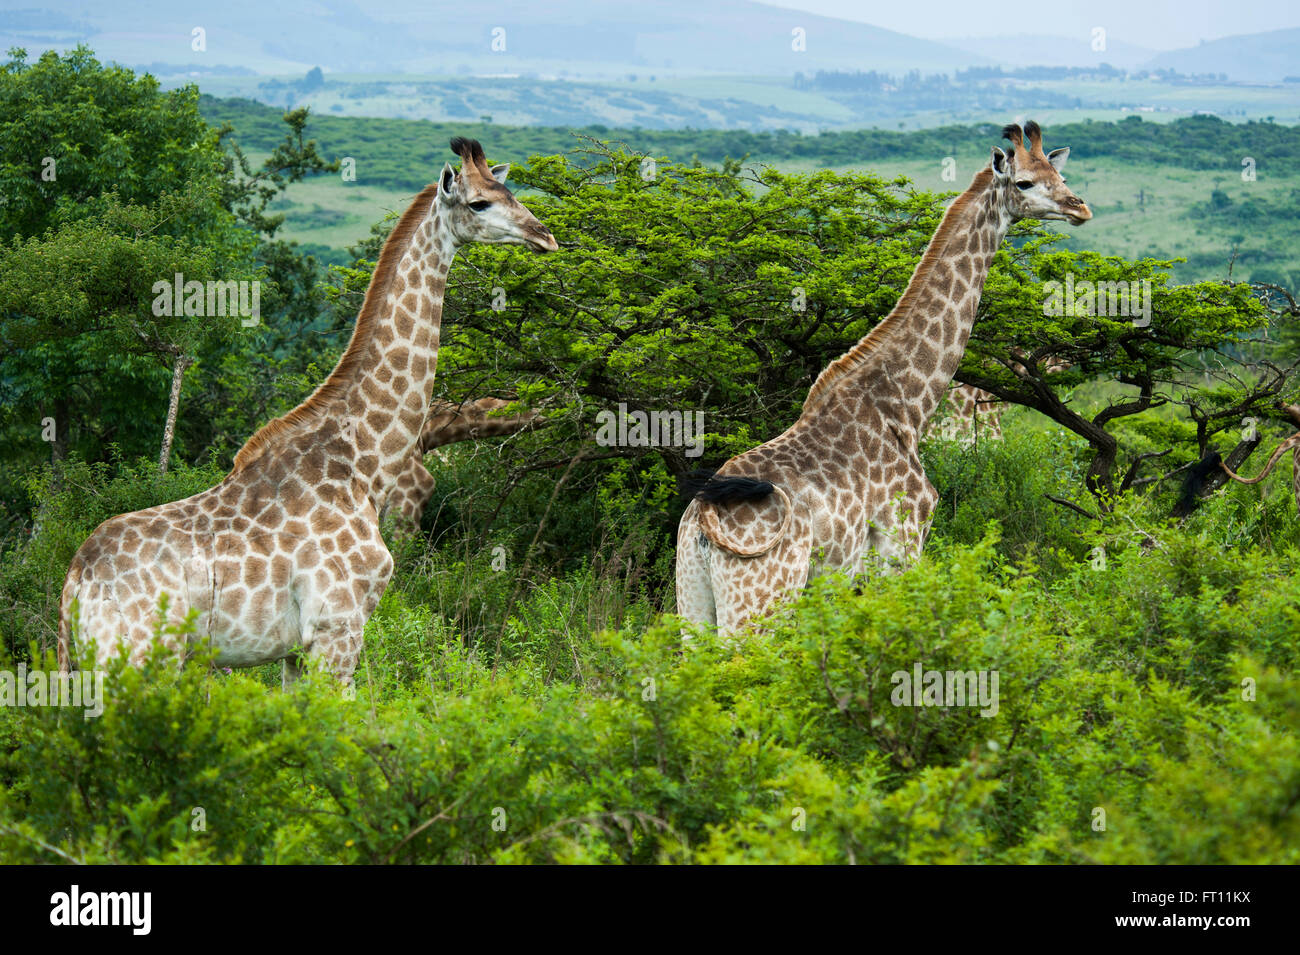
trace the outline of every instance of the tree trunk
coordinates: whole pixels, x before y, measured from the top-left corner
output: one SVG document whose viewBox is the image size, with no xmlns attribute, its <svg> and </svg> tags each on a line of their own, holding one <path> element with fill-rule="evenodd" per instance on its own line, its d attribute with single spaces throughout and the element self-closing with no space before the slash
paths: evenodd
<svg viewBox="0 0 1300 955">
<path fill-rule="evenodd" d="M 159 461 L 159 476 L 164 475 L 168 468 L 178 410 L 181 388 L 185 371 L 194 361 L 179 351 L 175 357 L 173 368 L 173 376 L 166 421 Z"/>
</svg>

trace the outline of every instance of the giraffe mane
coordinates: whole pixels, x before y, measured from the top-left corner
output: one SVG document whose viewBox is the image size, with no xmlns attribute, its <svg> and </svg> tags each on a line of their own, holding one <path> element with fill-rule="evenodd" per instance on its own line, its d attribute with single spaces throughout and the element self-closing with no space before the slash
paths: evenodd
<svg viewBox="0 0 1300 955">
<path fill-rule="evenodd" d="M 851 349 L 824 369 L 813 384 L 803 405 L 803 412 L 812 409 L 820 398 L 840 379 L 866 363 L 891 336 L 894 328 L 901 324 L 916 306 L 924 283 L 943 256 L 948 243 L 958 228 L 958 219 L 984 190 L 992 178 L 992 168 L 986 167 L 976 174 L 970 187 L 949 206 L 930 241 L 903 294 L 889 314 L 883 319 Z"/>
<path fill-rule="evenodd" d="M 437 194 L 437 183 L 425 186 L 402 215 L 383 245 L 348 345 L 331 374 L 309 397 L 289 412 L 267 423 L 250 438 L 235 456 L 231 473 L 236 473 L 260 458 L 277 437 L 295 430 L 303 424 L 317 422 L 325 417 L 333 404 L 344 395 L 356 372 L 363 364 L 365 350 L 378 323 L 378 316 L 402 255 L 410 244 L 414 231 L 423 220 Z"/>
</svg>

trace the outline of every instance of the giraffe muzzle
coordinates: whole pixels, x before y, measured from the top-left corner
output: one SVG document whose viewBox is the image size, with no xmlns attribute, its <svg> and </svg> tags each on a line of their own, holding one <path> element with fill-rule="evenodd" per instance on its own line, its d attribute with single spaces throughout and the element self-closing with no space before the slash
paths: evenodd
<svg viewBox="0 0 1300 955">
<path fill-rule="evenodd" d="M 554 252 L 558 250 L 558 242 L 550 231 L 544 228 L 540 228 L 532 231 L 526 238 L 527 243 L 534 251 L 543 252 Z"/>
<path fill-rule="evenodd" d="M 1077 226 L 1093 218 L 1093 213 L 1084 201 L 1075 196 L 1061 202 L 1062 212 L 1071 224 Z"/>
</svg>

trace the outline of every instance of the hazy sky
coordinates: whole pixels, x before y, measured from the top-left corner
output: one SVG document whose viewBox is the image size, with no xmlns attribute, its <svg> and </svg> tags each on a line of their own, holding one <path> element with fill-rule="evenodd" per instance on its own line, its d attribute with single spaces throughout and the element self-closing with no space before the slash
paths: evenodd
<svg viewBox="0 0 1300 955">
<path fill-rule="evenodd" d="M 770 5 L 798 9 L 862 22 L 929 39 L 1023 34 L 1089 37 L 1092 27 L 1103 26 L 1110 37 L 1150 49 L 1165 50 L 1195 45 L 1202 40 L 1300 26 L 1300 4 L 1293 0 L 1093 0 L 1089 2 L 1054 1 L 1002 3 L 991 0 L 923 0 L 919 2 L 871 0 L 762 0 Z"/>
</svg>

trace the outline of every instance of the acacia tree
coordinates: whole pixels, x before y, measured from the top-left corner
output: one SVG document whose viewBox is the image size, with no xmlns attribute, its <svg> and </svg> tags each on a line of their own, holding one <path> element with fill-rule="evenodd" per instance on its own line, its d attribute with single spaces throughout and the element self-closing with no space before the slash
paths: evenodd
<svg viewBox="0 0 1300 955">
<path fill-rule="evenodd" d="M 1117 494 L 1154 481 L 1139 474 L 1144 462 L 1170 454 L 1180 442 L 1193 460 L 1204 452 L 1209 438 L 1253 415 L 1266 415 L 1293 378 L 1295 365 L 1280 366 L 1259 353 L 1260 337 L 1269 324 L 1269 312 L 1251 287 L 1226 281 L 1171 285 L 1168 261 L 1144 259 L 1136 263 L 1095 253 L 1054 250 L 1055 237 L 1039 236 L 1019 246 L 1001 250 L 985 288 L 977 323 L 956 380 L 987 390 L 1003 400 L 1037 410 L 1087 441 L 1093 452 L 1085 477 L 1086 486 L 1106 508 Z M 1171 444 L 1162 450 L 1124 452 L 1117 423 L 1167 405 L 1183 406 L 1190 420 L 1167 436 Z M 1075 387 L 1096 378 L 1114 381 L 1127 389 L 1097 410 L 1086 410 L 1071 403 Z M 1238 463 L 1254 446 L 1246 442 L 1233 451 Z"/>
</svg>

